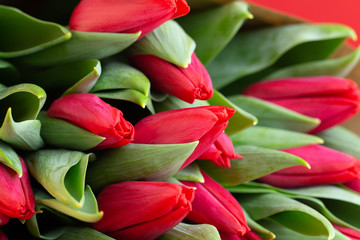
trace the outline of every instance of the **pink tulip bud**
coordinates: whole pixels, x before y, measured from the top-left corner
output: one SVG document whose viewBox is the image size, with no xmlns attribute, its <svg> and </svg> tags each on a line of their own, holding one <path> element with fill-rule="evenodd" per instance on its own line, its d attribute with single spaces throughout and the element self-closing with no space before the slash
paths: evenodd
<svg viewBox="0 0 360 240">
<path fill-rule="evenodd" d="M 180 181 L 187 186 L 196 188 L 195 198 L 192 204 L 193 209 L 186 218 L 187 219 L 196 223 L 201 223 L 210 224 L 216 227 L 221 232 L 236 234 L 242 236 L 248 231 L 249 231 L 242 208 L 236 199 L 222 186 L 203 172 L 202 173 L 205 180 L 204 183 L 187 181 Z"/>
<path fill-rule="evenodd" d="M 176 18 L 187 14 L 190 10 L 190 9 L 185 0 L 102 0 L 82 0 L 73 11 L 69 25 L 71 30 L 90 32 L 107 32 L 130 33 L 135 33 L 141 31 L 141 36 L 143 36 L 150 32 L 168 20 Z"/>
<path fill-rule="evenodd" d="M 290 78 L 260 82 L 252 85 L 243 92 L 244 94 L 266 100 L 311 117 L 318 118 L 321 120 L 321 124 L 310 132 L 317 133 L 347 120 L 353 116 L 359 111 L 360 101 L 360 92 L 355 82 L 347 79 L 329 76 L 320 76 L 322 77 Z"/>
<path fill-rule="evenodd" d="M 6 225 L 9 221 L 9 217 L 0 213 L 0 225 Z"/>
<path fill-rule="evenodd" d="M 193 52 L 191 59 L 191 63 L 185 68 L 175 65 L 153 55 L 134 55 L 130 57 L 130 63 L 141 71 L 150 79 L 152 87 L 157 90 L 168 93 L 175 96 L 180 99 L 189 103 L 193 103 L 195 99 L 206 100 L 210 99 L 213 95 L 213 91 L 211 79 L 206 69 L 194 53 Z"/>
<path fill-rule="evenodd" d="M 360 177 L 360 161 L 352 156 L 320 145 L 310 145 L 308 146 L 288 149 L 283 151 L 297 156 L 303 159 L 309 163 L 312 169 L 309 169 L 304 166 L 295 166 L 287 168 L 265 176 L 259 179 L 262 182 L 270 184 L 274 186 L 288 188 L 309 186 L 323 184 L 334 184 L 346 182 Z"/>
<path fill-rule="evenodd" d="M 186 161 L 181 168 L 183 168 L 195 160 L 209 148 L 224 130 L 228 124 L 228 120 L 234 115 L 235 110 L 231 108 L 219 106 L 205 106 L 201 107 L 179 109 L 162 112 L 146 117 L 141 120 L 134 126 L 136 131 L 134 143 L 155 144 L 167 144 L 186 143 L 195 141 L 199 141 L 199 143 L 190 157 Z"/>
<path fill-rule="evenodd" d="M 0 163 L 0 189 L 1 193 L 0 202 L 0 214 L 11 218 L 30 219 L 35 212 L 35 200 L 33 192 L 30 183 L 28 171 L 24 161 L 20 158 L 23 174 L 20 179 L 19 176 L 15 171 L 4 165 Z M 5 216 L 0 216 L 1 221 L 8 221 Z"/>
<path fill-rule="evenodd" d="M 349 239 L 354 240 L 360 240 L 360 232 L 353 229 L 348 228 L 341 226 L 333 224 L 333 227 L 349 238 Z"/>
<path fill-rule="evenodd" d="M 134 131 L 133 125 L 123 118 L 123 114 L 119 109 L 115 108 L 101 100 L 100 98 L 95 95 L 86 93 L 80 93 L 78 94 L 73 94 L 62 97 L 53 102 L 47 113 L 50 117 L 59 118 L 85 129 L 93 133 L 107 138 L 95 147 L 97 149 L 113 148 L 125 145 L 133 141 Z"/>
<path fill-rule="evenodd" d="M 141 240 L 154 239 L 166 232 L 182 221 L 191 210 L 191 203 L 194 197 L 194 189 L 178 184 L 165 182 L 135 181 L 129 181 L 127 182 L 122 182 L 105 187 L 99 195 L 97 199 L 99 207 L 104 213 L 103 218 L 98 222 L 94 224 L 94 228 L 108 235 L 117 239 L 125 239 L 130 240 L 137 239 Z"/>
<path fill-rule="evenodd" d="M 229 137 L 223 132 L 209 148 L 201 155 L 197 158 L 200 159 L 209 160 L 220 167 L 229 168 L 231 167 L 230 159 L 237 159 L 242 158 L 242 156 L 234 152 L 234 149 L 233 144 Z"/>
<path fill-rule="evenodd" d="M 359 193 L 360 193 L 360 178 L 358 178 L 353 180 L 352 180 L 348 182 L 343 183 L 343 185 L 350 189 Z"/>
</svg>

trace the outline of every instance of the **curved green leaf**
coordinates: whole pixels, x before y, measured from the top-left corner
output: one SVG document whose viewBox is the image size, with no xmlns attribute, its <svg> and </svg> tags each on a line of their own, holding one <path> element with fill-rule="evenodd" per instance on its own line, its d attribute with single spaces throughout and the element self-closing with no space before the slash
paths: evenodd
<svg viewBox="0 0 360 240">
<path fill-rule="evenodd" d="M 308 62 L 287 67 L 274 72 L 267 76 L 263 79 L 270 79 L 290 77 L 315 76 L 322 76 L 327 75 L 331 76 L 346 77 L 356 65 L 360 58 L 360 48 L 357 49 L 350 54 L 341 58 L 335 59 L 330 59 Z"/>
<path fill-rule="evenodd" d="M 16 68 L 13 65 L 6 61 L 0 59 L 0 74 L 1 84 L 9 85 L 13 85 L 16 83 L 18 83 L 19 78 L 20 80 L 20 75 Z"/>
<path fill-rule="evenodd" d="M 262 239 L 267 240 L 271 240 L 276 238 L 275 234 L 269 230 L 260 225 L 259 223 L 253 220 L 245 210 L 243 210 L 246 220 L 246 221 L 248 225 L 251 229 L 253 231 L 257 233 Z"/>
<path fill-rule="evenodd" d="M 158 238 L 160 240 L 204 240 L 202 239 L 211 240 L 221 240 L 220 235 L 218 231 L 214 226 L 207 224 L 189 224 L 183 223 L 181 222 L 173 228 Z"/>
<path fill-rule="evenodd" d="M 140 34 L 140 32 L 131 34 L 113 33 L 86 32 L 72 31 L 72 38 L 68 41 L 62 43 L 33 54 L 14 59 L 17 63 L 32 66 L 49 66 L 81 60 L 88 59 L 100 59 L 114 55 L 123 50 L 136 41 Z"/>
<path fill-rule="evenodd" d="M 205 181 L 198 165 L 194 163 L 192 163 L 186 167 L 175 173 L 173 177 L 177 179 L 177 180 L 190 181 L 197 182 L 201 182 L 203 183 Z"/>
<path fill-rule="evenodd" d="M 66 230 L 63 235 L 56 239 L 59 240 L 67 240 L 82 239 L 86 239 L 90 240 L 94 239 L 99 240 L 114 240 L 114 238 L 112 238 L 92 228 L 88 227 L 67 227 Z"/>
<path fill-rule="evenodd" d="M 214 87 L 218 89 L 223 88 L 241 77 L 263 70 L 278 61 L 278 65 L 283 67 L 287 65 L 291 65 L 309 61 L 319 60 L 327 58 L 343 40 L 349 37 L 355 37 L 354 30 L 342 25 L 318 24 L 294 24 L 244 32 L 242 32 L 234 38 L 224 49 L 207 67 L 213 82 Z M 241 91 L 239 87 L 230 86 L 233 91 Z"/>
<path fill-rule="evenodd" d="M 306 134 L 293 131 L 286 130 L 274 128 L 265 127 L 257 126 L 253 126 L 230 136 L 230 138 L 235 146 L 244 145 L 252 145 L 266 148 L 275 149 L 283 149 L 304 146 L 314 144 L 322 144 L 324 141 L 320 138 L 313 135 Z"/>
<path fill-rule="evenodd" d="M 71 205 L 77 208 L 82 208 L 84 203 L 85 174 L 88 162 L 90 157 L 93 157 L 93 155 L 76 151 L 62 150 L 41 150 L 31 154 L 27 158 L 27 165 L 30 172 L 35 179 L 54 197 L 61 202 Z"/>
<path fill-rule="evenodd" d="M 104 140 L 106 138 L 92 133 L 82 128 L 76 126 L 64 120 L 50 117 L 44 112 L 41 112 L 38 117 L 41 123 L 41 129 L 40 133 L 45 143 L 51 146 L 55 146 L 61 148 L 78 150 L 85 151 L 93 148 Z"/>
<path fill-rule="evenodd" d="M 97 191 L 109 184 L 121 181 L 140 180 L 140 179 L 151 180 L 164 180 L 170 177 L 176 173 L 188 157 L 191 155 L 198 143 L 197 140 L 196 142 L 177 144 L 157 144 L 153 145 L 147 144 L 131 144 L 131 143 L 121 147 L 112 149 L 107 151 L 94 162 L 89 167 L 87 175 L 87 181 L 95 191 Z"/>
<path fill-rule="evenodd" d="M 209 63 L 229 42 L 240 28 L 246 19 L 252 18 L 251 14 L 248 10 L 248 6 L 245 2 L 235 1 L 222 6 L 198 12 L 191 13 L 177 20 L 191 37 L 192 36 L 197 44 L 197 47 L 195 51 L 199 59 L 205 64 Z"/>
<path fill-rule="evenodd" d="M 52 208 L 62 213 L 77 219 L 81 221 L 86 222 L 93 223 L 99 221 L 103 215 L 102 211 L 99 212 L 97 202 L 95 197 L 90 187 L 86 186 L 84 197 L 84 202 L 81 208 L 76 208 L 73 206 L 52 198 L 48 195 L 44 193 L 38 196 L 36 202 Z"/>
<path fill-rule="evenodd" d="M 178 23 L 172 20 L 168 20 L 160 26 L 148 34 L 143 37 L 129 48 L 132 54 L 144 54 L 153 55 L 158 57 L 164 60 L 184 68 L 186 68 L 191 61 L 191 57 L 196 45 L 193 39 L 189 36 L 186 33 Z"/>
<path fill-rule="evenodd" d="M 207 101 L 212 105 L 218 105 L 223 106 L 230 107 L 236 110 L 235 114 L 230 118 L 228 126 L 226 127 L 225 131 L 229 136 L 237 132 L 257 124 L 257 118 L 249 113 L 245 111 L 232 102 L 218 91 L 214 90 L 214 94 L 212 98 Z"/>
<path fill-rule="evenodd" d="M 295 131 L 303 132 L 307 132 L 319 125 L 320 121 L 319 119 L 309 117 L 288 109 L 257 98 L 237 95 L 227 98 L 237 106 L 252 114 L 256 116 L 258 120 L 258 125 L 263 126 L 284 129 Z"/>
<path fill-rule="evenodd" d="M 297 232 L 312 236 L 326 236 L 330 239 L 334 238 L 335 232 L 330 222 L 322 215 L 310 207 L 295 200 L 277 194 L 267 193 L 262 194 L 246 194 L 238 195 L 237 198 L 253 220 L 258 220 L 268 218 L 272 219 L 284 226 Z"/>
<path fill-rule="evenodd" d="M 237 146 L 235 149 L 236 153 L 240 154 L 244 157 L 241 159 L 231 159 L 231 168 L 222 168 L 208 161 L 197 161 L 197 163 L 204 171 L 221 184 L 225 186 L 231 186 L 236 185 L 253 180 L 279 170 L 288 167 L 298 165 L 303 165 L 309 168 L 309 165 L 302 159 L 294 155 L 280 151 L 252 146 Z"/>
<path fill-rule="evenodd" d="M 0 141 L 0 165 L 1 163 L 3 164 L 14 170 L 19 176 L 21 179 L 22 175 L 22 167 L 19 156 L 18 155 L 11 147 L 4 143 Z"/>
<path fill-rule="evenodd" d="M 163 99 L 155 99 L 154 101 L 154 105 L 156 112 L 168 111 L 169 110 L 187 108 L 203 106 L 209 106 L 209 104 L 207 101 L 195 99 L 195 101 L 191 104 L 184 101 L 176 97 L 170 95 L 166 95 Z M 153 99 L 154 99 L 152 95 L 151 97 Z M 153 91 L 151 94 L 153 95 Z"/>
<path fill-rule="evenodd" d="M 123 100 L 127 101 L 132 102 L 144 108 L 149 104 L 151 103 L 151 98 L 136 90 L 132 89 L 125 89 L 123 90 L 119 90 L 99 92 L 94 93 L 97 97 L 108 99 Z"/>
<path fill-rule="evenodd" d="M 337 126 L 322 132 L 317 135 L 322 138 L 323 138 L 325 142 L 324 145 L 326 146 L 337 150 L 351 155 L 359 159 L 360 159 L 360 137 L 354 133 L 347 129 L 343 127 Z"/>
<path fill-rule="evenodd" d="M 0 5 L 0 31 L 7 36 L 5 37 L 0 37 L 0 58 L 8 58 L 21 56 L 33 53 L 60 43 L 65 41 L 71 38 L 71 33 L 64 27 L 58 24 L 39 20 L 30 16 L 15 8 L 2 5 Z"/>
</svg>

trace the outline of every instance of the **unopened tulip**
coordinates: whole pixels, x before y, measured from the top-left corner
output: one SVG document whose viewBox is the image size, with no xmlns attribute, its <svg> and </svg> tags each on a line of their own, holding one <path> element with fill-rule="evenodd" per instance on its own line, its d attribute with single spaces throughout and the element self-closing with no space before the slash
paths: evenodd
<svg viewBox="0 0 360 240">
<path fill-rule="evenodd" d="M 195 160 L 210 147 L 224 130 L 228 124 L 229 118 L 234 114 L 235 110 L 231 108 L 212 105 L 214 106 L 209 106 L 190 108 L 179 109 L 161 112 L 144 118 L 135 124 L 135 136 L 134 143 L 155 144 L 165 144 L 186 143 L 195 141 L 199 141 L 199 143 L 190 157 L 185 162 L 182 166 L 181 169 L 188 165 Z"/>
<path fill-rule="evenodd" d="M 86 93 L 80 93 L 78 94 L 73 94 L 62 97 L 54 101 L 47 112 L 48 116 L 65 120 L 71 123 L 87 130 L 93 133 L 106 138 L 105 140 L 98 144 L 95 148 L 97 149 L 101 149 L 117 147 L 125 145 L 129 143 L 133 140 L 134 133 L 134 129 L 131 123 L 130 123 L 123 118 L 123 113 L 118 109 L 113 107 L 105 102 L 95 95 Z"/>
<path fill-rule="evenodd" d="M 321 120 L 321 124 L 310 132 L 317 133 L 347 120 L 353 116 L 359 111 L 360 101 L 360 92 L 355 82 L 350 80 L 331 76 L 321 76 L 319 77 L 287 78 L 256 83 L 252 85 L 243 92 L 244 94 L 266 100 L 311 117 L 317 118 Z"/>
<path fill-rule="evenodd" d="M 122 182 L 105 187 L 99 195 L 97 199 L 99 207 L 104 213 L 103 218 L 98 222 L 94 224 L 94 228 L 114 238 L 131 240 L 135 239 L 144 240 L 157 238 L 181 222 L 191 210 L 191 202 L 194 197 L 194 189 L 179 184 L 163 182 L 137 181 Z"/>
<path fill-rule="evenodd" d="M 0 213 L 0 225 L 6 225 L 9 221 L 9 217 Z"/>
<path fill-rule="evenodd" d="M 348 228 L 341 226 L 333 224 L 333 226 L 335 229 L 339 231 L 350 239 L 353 240 L 360 240 L 360 232 L 353 229 Z"/>
<path fill-rule="evenodd" d="M 213 95 L 213 91 L 211 79 L 206 69 L 197 57 L 194 52 L 191 57 L 191 63 L 185 68 L 175 65 L 153 55 L 134 55 L 129 58 L 131 64 L 141 71 L 150 79 L 152 88 L 173 95 L 186 102 L 193 103 L 195 99 L 206 100 L 210 99 Z"/>
<path fill-rule="evenodd" d="M 35 212 L 35 200 L 33 192 L 30 183 L 28 171 L 24 161 L 20 158 L 22 169 L 23 174 L 20 179 L 19 176 L 15 171 L 4 165 L 0 163 L 0 189 L 1 193 L 0 202 L 0 214 L 11 218 L 30 219 Z M 0 217 L 1 221 L 9 221 L 4 217 Z"/>
<path fill-rule="evenodd" d="M 230 159 L 237 159 L 242 158 L 242 156 L 234 152 L 234 149 L 233 144 L 229 137 L 223 132 L 216 140 L 203 154 L 198 157 L 198 159 L 204 159 L 209 160 L 215 164 L 221 167 L 230 168 L 231 166 Z"/>
<path fill-rule="evenodd" d="M 135 33 L 141 31 L 141 36 L 145 35 L 166 21 L 172 19 L 185 15 L 190 11 L 190 9 L 185 0 L 111 0 L 82 0 L 73 11 L 69 25 L 72 30 L 91 32 L 106 32 L 129 33 Z"/>
<path fill-rule="evenodd" d="M 295 166 L 287 168 L 265 176 L 259 179 L 262 182 L 278 187 L 290 188 L 295 187 L 300 187 L 324 184 L 336 184 L 346 182 L 360 177 L 360 161 L 352 156 L 320 145 L 309 145 L 309 146 L 293 148 L 284 150 L 283 151 L 297 156 L 303 159 L 309 163 L 311 167 L 311 170 L 303 166 Z"/>
<path fill-rule="evenodd" d="M 204 223 L 213 225 L 221 232 L 229 233 L 243 236 L 246 232 L 250 230 L 246 222 L 242 208 L 236 199 L 222 186 L 203 172 L 202 172 L 204 179 L 204 183 L 187 181 L 180 181 L 187 186 L 196 188 L 195 198 L 192 204 L 193 209 L 186 218 L 187 219 L 196 223 Z"/>
<path fill-rule="evenodd" d="M 3 233 L 3 230 L 2 232 L 0 228 L 0 240 L 8 240 L 7 236 Z"/>
<path fill-rule="evenodd" d="M 350 189 L 359 193 L 360 193 L 360 178 L 358 178 L 353 180 L 352 180 L 348 182 L 343 183 L 343 185 Z"/>
</svg>

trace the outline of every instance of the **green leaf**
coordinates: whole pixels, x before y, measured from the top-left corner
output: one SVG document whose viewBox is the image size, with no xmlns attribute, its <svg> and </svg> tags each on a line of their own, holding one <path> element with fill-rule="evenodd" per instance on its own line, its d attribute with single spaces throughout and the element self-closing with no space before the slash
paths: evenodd
<svg viewBox="0 0 360 240">
<path fill-rule="evenodd" d="M 348 154 L 360 159 L 360 137 L 354 133 L 347 129 L 343 127 L 337 126 L 322 132 L 317 135 L 322 138 L 323 138 L 325 142 L 324 145 L 326 146 L 334 149 Z"/>
<path fill-rule="evenodd" d="M 88 59 L 100 59 L 114 55 L 120 52 L 136 41 L 141 32 L 132 34 L 114 33 L 84 32 L 72 31 L 72 38 L 68 41 L 43 50 L 33 54 L 14 59 L 17 63 L 32 66 L 49 66 L 81 60 Z"/>
<path fill-rule="evenodd" d="M 221 184 L 225 186 L 231 186 L 236 185 L 253 180 L 279 170 L 288 167 L 298 165 L 303 165 L 309 168 L 309 165 L 302 159 L 294 155 L 280 151 L 252 146 L 235 146 L 235 152 L 242 155 L 243 159 L 231 159 L 231 168 L 223 168 L 211 163 L 207 161 L 197 161 L 197 163 L 204 171 Z"/>
<path fill-rule="evenodd" d="M 329 240 L 329 238 L 324 236 L 310 236 L 301 234 L 286 227 L 282 225 L 271 219 L 265 219 L 260 221 L 260 224 L 274 232 L 276 235 L 276 239 L 279 240 Z M 334 240 L 349 240 L 351 239 L 347 237 L 341 233 L 339 231 L 335 230 L 335 235 L 333 239 Z"/>
<path fill-rule="evenodd" d="M 304 146 L 314 144 L 322 144 L 324 141 L 320 138 L 313 135 L 306 134 L 293 131 L 286 130 L 274 128 L 264 127 L 258 126 L 254 126 L 247 129 L 241 131 L 229 137 L 235 146 L 244 145 L 252 145 L 266 148 L 275 149 L 283 149 Z"/>
<path fill-rule="evenodd" d="M 54 197 L 65 204 L 71 205 L 77 208 L 82 208 L 84 203 L 85 173 L 90 156 L 92 159 L 95 155 L 82 153 L 82 152 L 66 150 L 51 150 L 40 150 L 31 154 L 27 158 L 27 165 L 30 172 L 35 179 Z"/>
<path fill-rule="evenodd" d="M 252 97 L 237 95 L 227 98 L 231 101 L 237 106 L 252 114 L 256 116 L 258 120 L 258 125 L 263 126 L 284 129 L 295 131 L 303 132 L 307 132 L 314 128 L 320 124 L 320 120 L 303 115 L 296 112 L 266 101 Z"/>
<path fill-rule="evenodd" d="M 121 147 L 112 149 L 107 151 L 94 162 L 89 167 L 87 175 L 87 181 L 95 191 L 97 191 L 109 184 L 121 181 L 141 180 L 164 180 L 170 177 L 176 173 L 186 160 L 193 152 L 198 143 L 198 141 L 194 142 L 179 144 L 157 144 L 153 145 L 149 144 L 131 144 L 131 143 Z"/>
<path fill-rule="evenodd" d="M 62 202 L 57 199 L 54 199 L 46 193 L 39 194 L 36 202 L 44 205 L 54 209 L 62 213 L 77 219 L 81 221 L 86 222 L 93 223 L 99 221 L 103 215 L 102 211 L 99 212 L 97 202 L 95 197 L 90 187 L 86 185 L 84 196 L 84 200 L 83 204 L 81 208 L 77 208 L 72 205 Z"/>
<path fill-rule="evenodd" d="M 99 77 L 101 73 L 101 66 L 99 60 L 86 59 L 70 63 L 57 65 L 57 66 L 41 71 L 26 77 L 26 81 L 30 82 L 42 87 L 47 91 L 65 91 L 64 95 L 72 93 L 82 93 L 89 92 L 96 82 Z"/>
<path fill-rule="evenodd" d="M 331 76 L 346 77 L 356 65 L 360 58 L 360 47 L 357 50 L 348 55 L 341 58 L 335 59 L 330 59 L 308 62 L 287 67 L 281 69 L 274 72 L 267 76 L 263 79 L 272 79 L 290 77 L 316 76 L 322 76 L 326 75 Z"/>
<path fill-rule="evenodd" d="M 203 183 L 205 181 L 198 165 L 194 163 L 191 163 L 191 164 L 179 171 L 175 173 L 173 177 L 174 177 L 178 180 L 189 181 L 197 182 L 201 182 Z"/>
<path fill-rule="evenodd" d="M 261 194 L 245 194 L 237 195 L 237 199 L 239 200 L 241 205 L 249 214 L 251 218 L 257 221 L 265 218 L 269 218 L 292 230 L 306 235 L 315 236 L 327 236 L 330 240 L 335 236 L 335 232 L 330 222 L 321 214 L 308 206 L 290 198 L 278 194 L 266 193 Z"/>
<path fill-rule="evenodd" d="M 179 22 L 188 34 L 193 37 L 198 46 L 195 51 L 199 59 L 205 64 L 209 63 L 229 42 L 240 28 L 246 19 L 252 18 L 251 14 L 248 10 L 248 6 L 245 2 L 235 1 L 222 6 L 198 12 L 191 13 L 182 18 L 178 19 Z"/>
<path fill-rule="evenodd" d="M 19 72 L 17 70 L 13 65 L 6 61 L 0 59 L 0 74 L 1 84 L 10 85 L 14 85 L 14 84 L 19 82 L 20 76 Z"/>
<path fill-rule="evenodd" d="M 243 209 L 244 214 L 246 219 L 246 221 L 248 225 L 251 229 L 253 231 L 257 233 L 262 239 L 267 240 L 271 240 L 276 238 L 275 234 L 269 230 L 260 225 L 260 224 L 252 219 L 247 212 Z"/>
<path fill-rule="evenodd" d="M 214 90 L 214 94 L 212 98 L 207 101 L 212 105 L 218 105 L 223 106 L 230 107 L 236 110 L 235 114 L 230 118 L 228 126 L 226 127 L 225 131 L 229 136 L 237 132 L 257 124 L 257 118 L 249 113 L 245 111 L 232 102 L 218 91 Z"/>
<path fill-rule="evenodd" d="M 160 240 L 205 240 L 203 239 L 210 240 L 221 240 L 220 235 L 218 231 L 214 226 L 207 224 L 189 224 L 183 223 L 181 222 L 173 228 L 158 238 Z"/>
<path fill-rule="evenodd" d="M 61 240 L 72 240 L 76 239 L 101 240 L 114 240 L 114 238 L 112 238 L 92 228 L 88 227 L 67 227 L 66 230 L 63 235 L 56 239 Z"/>
<path fill-rule="evenodd" d="M 290 65 L 311 61 L 319 60 L 327 58 L 346 37 L 355 37 L 354 31 L 346 26 L 325 24 L 307 24 L 295 24 L 250 31 L 241 33 L 233 38 L 233 39 L 225 48 L 207 67 L 213 82 L 214 87 L 218 89 L 223 88 L 241 77 L 264 70 L 277 62 L 277 65 L 283 67 Z M 234 92 L 236 90 L 240 91 L 239 87 L 230 86 Z"/>
<path fill-rule="evenodd" d="M 144 108 L 148 105 L 151 101 L 150 97 L 145 96 L 144 94 L 136 90 L 130 89 L 127 89 L 123 90 L 119 90 L 102 92 L 98 92 L 94 93 L 96 95 L 101 98 L 109 99 L 122 100 L 132 102 Z"/>
<path fill-rule="evenodd" d="M 12 169 L 18 174 L 21 179 L 22 176 L 22 167 L 19 156 L 18 155 L 11 147 L 4 143 L 0 141 L 0 163 L 1 163 L 7 166 Z"/>
<path fill-rule="evenodd" d="M 154 101 L 154 105 L 156 112 L 160 112 L 165 111 L 176 109 L 189 108 L 203 106 L 209 106 L 209 104 L 207 101 L 195 99 L 195 101 L 191 104 L 181 100 L 181 99 L 178 98 L 170 95 L 167 95 L 163 98 L 165 99 L 155 99 Z M 152 93 L 151 93 L 152 95 L 154 94 Z M 153 95 L 152 98 L 153 100 Z"/>
<path fill-rule="evenodd" d="M 164 60 L 184 68 L 186 68 L 191 61 L 191 57 L 196 45 L 193 39 L 188 35 L 186 33 L 178 23 L 172 20 L 168 20 L 150 33 L 146 35 L 130 47 L 131 54 L 138 54 L 153 55 L 158 57 Z"/>
<path fill-rule="evenodd" d="M 0 27 L 3 37 L 0 38 L 0 58 L 9 58 L 27 55 L 50 47 L 65 41 L 71 38 L 71 33 L 65 28 L 58 24 L 39 20 L 30 16 L 15 8 L 2 5 L 0 5 Z"/>
<path fill-rule="evenodd" d="M 45 112 L 41 112 L 38 117 L 41 123 L 41 136 L 47 145 L 54 146 L 61 148 L 72 149 L 76 150 L 85 151 L 91 149 L 96 146 L 106 138 L 92 133 L 82 128 L 76 126 L 64 120 L 49 117 Z"/>
</svg>

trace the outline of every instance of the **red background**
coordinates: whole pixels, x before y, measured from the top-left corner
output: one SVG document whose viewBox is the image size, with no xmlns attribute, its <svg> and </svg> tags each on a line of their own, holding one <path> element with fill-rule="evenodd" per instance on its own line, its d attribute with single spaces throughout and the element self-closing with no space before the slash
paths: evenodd
<svg viewBox="0 0 360 240">
<path fill-rule="evenodd" d="M 346 25 L 354 29 L 358 36 L 360 37 L 360 0 L 300 0 L 296 1 L 292 0 L 248 0 L 248 1 L 256 4 L 262 6 L 273 9 L 280 12 L 292 15 L 310 22 L 327 23 L 338 23 Z M 360 40 L 355 41 L 349 40 L 349 44 L 355 47 L 360 45 Z"/>
</svg>

